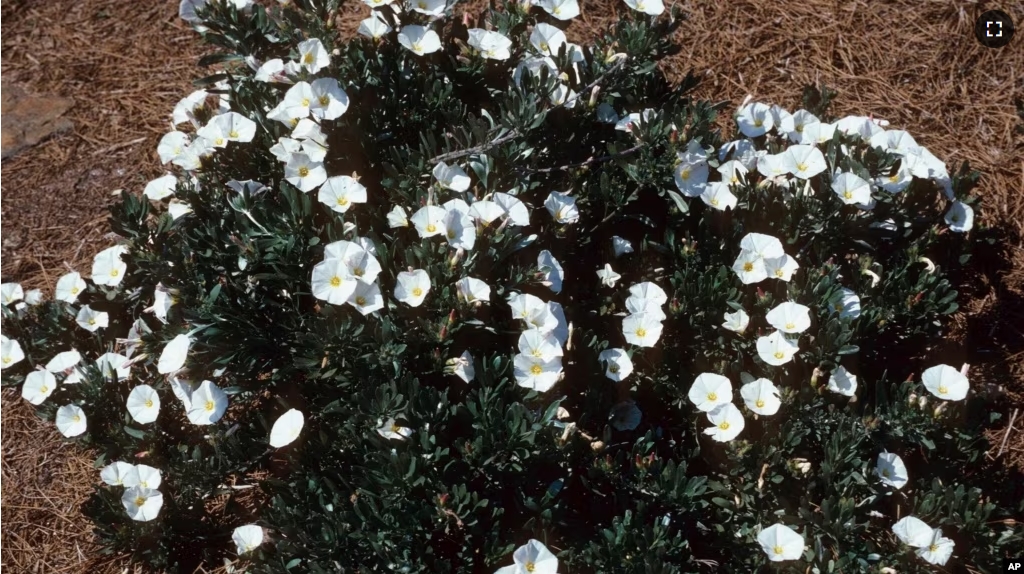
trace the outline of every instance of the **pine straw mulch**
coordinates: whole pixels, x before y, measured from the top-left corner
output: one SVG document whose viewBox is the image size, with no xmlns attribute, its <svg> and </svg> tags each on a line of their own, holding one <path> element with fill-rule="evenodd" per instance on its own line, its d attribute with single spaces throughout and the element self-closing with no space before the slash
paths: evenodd
<svg viewBox="0 0 1024 574">
<path fill-rule="evenodd" d="M 676 80 L 692 69 L 703 81 L 695 96 L 715 101 L 730 100 L 732 110 L 746 95 L 798 109 L 802 85 L 819 82 L 839 91 L 833 113 L 872 113 L 908 131 L 952 167 L 965 159 L 985 174 L 977 191 L 985 198 L 980 222 L 999 230 L 1001 245 L 977 255 L 975 273 L 961 287 L 965 302 L 953 326 L 972 368 L 972 382 L 1006 386 L 1006 413 L 1024 407 L 1024 195 L 1024 133 L 1019 132 L 1013 101 L 1024 97 L 1024 37 L 999 51 L 983 48 L 973 39 L 973 22 L 988 6 L 973 1 L 893 0 L 888 2 L 809 0 L 731 0 L 727 2 L 681 1 L 688 18 L 678 34 L 683 50 L 665 63 L 665 70 Z M 169 128 L 169 113 L 176 101 L 192 90 L 191 80 L 203 73 L 194 63 L 203 51 L 194 33 L 176 18 L 176 3 L 163 0 L 53 0 L 49 2 L 1 0 L 3 78 L 39 93 L 73 98 L 75 104 L 67 115 L 76 127 L 4 162 L 2 278 L 49 290 L 67 267 L 88 271 L 93 253 L 112 242 L 105 236 L 107 208 L 116 189 L 139 192 L 145 183 L 163 172 L 155 153 L 156 142 Z M 51 424 L 40 421 L 14 392 L 6 391 L 2 403 L 2 566 L 13 572 L 126 573 L 135 570 L 121 559 L 97 556 L 89 523 L 78 510 L 97 478 L 91 454 L 61 440 Z M 582 14 L 568 29 L 569 38 L 582 44 L 595 36 L 627 9 L 617 0 L 581 0 Z M 995 457 L 1004 438 L 1004 462 L 1024 469 L 1023 414 L 1011 430 L 993 431 Z M 352 1 L 342 15 L 342 32 L 351 33 L 366 8 Z M 1019 25 L 1024 21 L 1024 5 L 1004 6 Z M 482 2 L 477 0 L 467 8 L 475 13 Z"/>
</svg>

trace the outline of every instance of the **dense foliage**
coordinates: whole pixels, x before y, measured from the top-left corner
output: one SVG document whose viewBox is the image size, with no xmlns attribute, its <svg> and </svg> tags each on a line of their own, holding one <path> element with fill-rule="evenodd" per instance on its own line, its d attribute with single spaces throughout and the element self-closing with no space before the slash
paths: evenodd
<svg viewBox="0 0 1024 574">
<path fill-rule="evenodd" d="M 564 35 L 576 1 L 502 2 L 474 23 L 443 2 L 377 2 L 354 40 L 339 36 L 336 0 L 295 0 L 285 5 L 184 1 L 181 12 L 217 50 L 200 63 L 220 68 L 174 109 L 175 130 L 161 141 L 158 153 L 176 171 L 147 185 L 144 195 L 123 193 L 109 220 L 120 244 L 98 255 L 88 283 L 75 272 L 62 278 L 53 301 L 4 283 L 3 384 L 14 386 L 66 435 L 98 450 L 103 479 L 86 508 L 107 551 L 128 553 L 156 568 L 183 572 L 241 553 L 250 572 L 491 572 L 514 561 L 551 550 L 562 572 L 908 572 L 997 570 L 1003 557 L 1024 546 L 1019 485 L 988 462 L 982 430 L 999 415 L 961 371 L 934 354 L 959 303 L 948 275 L 969 272 L 971 248 L 985 236 L 972 228 L 977 176 L 965 165 L 953 172 L 908 135 L 870 117 L 831 118 L 828 90 L 806 89 L 801 112 L 746 101 L 736 114 L 737 140 L 727 139 L 714 122 L 723 107 L 691 99 L 692 77 L 674 86 L 658 71 L 682 15 L 640 1 L 591 48 L 568 43 Z M 926 542 L 904 521 L 909 514 L 927 523 Z M 765 544 L 776 523 L 796 533 Z"/>
</svg>

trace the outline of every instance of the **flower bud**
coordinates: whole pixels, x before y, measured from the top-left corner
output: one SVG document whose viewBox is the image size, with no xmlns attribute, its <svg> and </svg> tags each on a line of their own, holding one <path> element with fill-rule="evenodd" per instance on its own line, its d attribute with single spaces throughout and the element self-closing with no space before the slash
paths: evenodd
<svg viewBox="0 0 1024 574">
<path fill-rule="evenodd" d="M 939 419 L 943 413 L 948 406 L 948 402 L 944 401 L 936 407 L 933 411 L 933 418 Z"/>
</svg>

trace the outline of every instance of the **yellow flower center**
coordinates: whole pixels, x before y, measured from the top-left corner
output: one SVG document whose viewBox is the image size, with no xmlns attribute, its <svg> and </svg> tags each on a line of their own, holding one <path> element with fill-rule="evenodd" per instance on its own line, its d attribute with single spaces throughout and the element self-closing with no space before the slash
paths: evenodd
<svg viewBox="0 0 1024 574">
<path fill-rule="evenodd" d="M 94 326 L 96 325 L 96 321 L 94 318 L 90 318 L 87 322 L 90 326 Z"/>
<path fill-rule="evenodd" d="M 689 168 L 682 170 L 680 174 L 681 179 L 686 180 L 688 180 L 691 174 L 691 172 Z"/>
<path fill-rule="evenodd" d="M 421 0 L 418 4 L 418 6 L 419 8 L 424 10 L 428 8 L 428 7 L 427 3 Z"/>
<path fill-rule="evenodd" d="M 204 407 L 206 411 L 213 411 L 215 406 L 215 404 L 212 400 L 208 400 L 205 404 Z"/>
<path fill-rule="evenodd" d="M 339 197 L 337 200 L 337 205 L 341 206 L 345 206 L 348 205 L 349 201 L 344 197 Z"/>
<path fill-rule="evenodd" d="M 734 173 L 731 177 L 730 182 L 731 184 L 735 184 L 739 182 L 739 180 L 738 176 Z"/>
<path fill-rule="evenodd" d="M 423 290 L 419 287 L 415 287 L 412 291 L 412 295 L 415 297 L 419 297 L 423 295 Z"/>
<path fill-rule="evenodd" d="M 555 15 L 559 15 L 561 12 L 561 8 L 559 7 L 554 7 L 552 11 L 553 14 Z"/>
<path fill-rule="evenodd" d="M 781 546 L 774 546 L 773 549 L 773 553 L 776 555 L 782 555 L 784 550 Z"/>
<path fill-rule="evenodd" d="M 214 144 L 217 146 L 221 146 L 225 144 L 225 140 L 222 138 L 220 138 L 219 137 L 214 140 Z"/>
<path fill-rule="evenodd" d="M 447 235 L 448 239 L 455 239 L 456 235 L 456 234 L 454 230 L 448 230 Z"/>
<path fill-rule="evenodd" d="M 755 119 L 754 122 L 755 127 L 762 127 L 763 123 L 763 120 L 759 119 Z"/>
<path fill-rule="evenodd" d="M 848 190 L 843 192 L 843 195 L 844 199 L 851 200 L 853 197 L 853 193 Z"/>
<path fill-rule="evenodd" d="M 338 276 L 333 276 L 330 280 L 330 285 L 335 288 L 339 287 L 342 283 L 342 279 Z"/>
<path fill-rule="evenodd" d="M 938 389 L 938 393 L 943 395 L 948 393 L 948 388 L 944 386 L 939 386 Z"/>
<path fill-rule="evenodd" d="M 960 218 L 960 216 L 956 214 L 955 214 L 951 216 L 951 220 L 954 222 L 959 222 Z"/>
<path fill-rule="evenodd" d="M 894 175 L 889 176 L 889 182 L 894 183 L 898 181 L 898 174 L 894 174 Z"/>
<path fill-rule="evenodd" d="M 723 430 L 727 430 L 730 428 L 730 424 L 726 421 L 722 421 L 718 426 L 719 429 Z"/>
<path fill-rule="evenodd" d="M 765 407 L 765 401 L 762 399 L 757 399 L 755 402 L 756 407 L 761 408 Z"/>
<path fill-rule="evenodd" d="M 78 287 L 72 287 L 71 291 L 69 292 L 73 295 L 77 295 L 80 291 Z"/>
<path fill-rule="evenodd" d="M 792 323 L 786 323 L 785 325 L 785 329 L 788 330 L 793 330 L 795 329 L 795 325 Z"/>
<path fill-rule="evenodd" d="M 76 423 L 80 422 L 81 421 L 81 417 L 77 414 L 72 417 L 72 421 Z"/>
<path fill-rule="evenodd" d="M 45 393 L 46 393 L 49 391 L 48 386 L 44 385 L 41 387 L 40 388 L 40 392 Z"/>
<path fill-rule="evenodd" d="M 711 206 L 716 207 L 719 205 L 719 200 L 716 198 L 710 201 Z"/>
<path fill-rule="evenodd" d="M 293 128 L 297 126 L 299 120 L 297 119 L 299 118 L 293 118 L 288 121 Z"/>
<path fill-rule="evenodd" d="M 780 360 L 784 358 L 785 356 L 785 354 L 784 353 L 780 351 L 776 351 L 774 354 L 774 356 L 775 358 Z"/>
<path fill-rule="evenodd" d="M 754 267 L 753 263 L 748 261 L 744 263 L 743 268 L 744 272 L 749 272 L 753 271 Z"/>
<path fill-rule="evenodd" d="M 707 398 L 710 401 L 716 401 L 718 398 L 716 393 L 715 392 L 712 392 L 708 393 Z"/>
<path fill-rule="evenodd" d="M 309 171 L 308 167 L 304 166 L 303 166 L 298 169 L 298 175 L 301 177 L 306 177 L 309 175 Z"/>
<path fill-rule="evenodd" d="M 311 52 L 304 54 L 303 62 L 308 65 L 309 64 L 313 64 L 314 62 L 314 54 Z"/>
<path fill-rule="evenodd" d="M 807 170 L 807 165 L 803 163 L 800 163 L 796 165 L 797 170 L 801 172 Z"/>
<path fill-rule="evenodd" d="M 841 302 L 838 302 L 834 304 L 834 307 L 835 311 L 840 312 L 843 310 L 843 306 Z"/>
<path fill-rule="evenodd" d="M 645 9 L 645 4 L 642 2 L 638 2 L 637 5 L 637 10 L 642 11 L 646 10 Z"/>
<path fill-rule="evenodd" d="M 525 566 L 525 569 L 529 572 L 534 572 L 536 567 L 534 563 L 532 562 L 527 562 Z"/>
<path fill-rule="evenodd" d="M 432 223 L 428 223 L 425 228 L 425 230 L 429 233 L 434 233 L 436 230 L 436 226 Z"/>
<path fill-rule="evenodd" d="M 330 98 L 326 95 L 323 95 L 319 96 L 318 100 L 321 106 L 326 106 L 330 103 Z"/>
<path fill-rule="evenodd" d="M 611 364 L 608 369 L 610 373 L 614 374 L 618 374 L 620 370 L 619 366 L 615 364 Z"/>
<path fill-rule="evenodd" d="M 2 358 L 2 362 L 5 364 L 9 364 L 12 362 L 12 358 L 6 356 Z"/>
<path fill-rule="evenodd" d="M 392 432 L 397 433 L 401 430 L 401 427 L 395 423 L 391 425 L 391 430 Z"/>
<path fill-rule="evenodd" d="M 359 306 L 365 306 L 367 301 L 366 301 L 365 297 L 361 296 L 357 296 L 355 300 L 356 304 Z"/>
<path fill-rule="evenodd" d="M 303 107 L 308 107 L 310 104 L 311 103 L 309 99 L 307 98 L 303 98 L 301 101 L 302 108 Z"/>
<path fill-rule="evenodd" d="M 117 277 L 119 274 L 119 270 L 117 269 L 112 269 L 109 274 L 110 274 L 111 277 Z"/>
<path fill-rule="evenodd" d="M 532 375 L 537 376 L 543 373 L 543 369 L 541 365 L 537 364 L 535 364 L 531 366 L 530 371 Z"/>
<path fill-rule="evenodd" d="M 645 337 L 647 333 L 645 329 L 641 327 L 637 328 L 635 332 L 636 336 L 640 337 L 641 338 Z"/>
<path fill-rule="evenodd" d="M 795 127 L 795 131 L 799 133 L 802 133 L 804 126 L 801 124 L 797 124 L 793 127 Z"/>
<path fill-rule="evenodd" d="M 883 477 L 889 478 L 890 476 L 890 471 L 887 469 L 883 469 L 881 473 Z"/>
<path fill-rule="evenodd" d="M 414 52 L 420 52 L 422 51 L 422 47 L 420 43 L 412 43 L 412 48 Z"/>
<path fill-rule="evenodd" d="M 353 269 L 353 274 L 358 277 L 362 277 L 365 273 L 365 269 L 358 267 L 357 267 Z"/>
<path fill-rule="evenodd" d="M 782 269 L 776 269 L 775 272 L 775 276 L 780 278 L 784 276 L 784 273 Z"/>
<path fill-rule="evenodd" d="M 559 220 L 563 219 L 563 211 L 564 210 L 560 209 L 556 211 L 555 217 L 558 221 Z"/>
<path fill-rule="evenodd" d="M 229 139 L 230 138 L 236 139 L 240 137 L 240 135 L 237 131 L 233 130 L 231 130 L 228 135 Z"/>
<path fill-rule="evenodd" d="M 145 402 L 145 406 L 148 408 L 152 408 L 154 404 L 152 400 L 153 399 L 147 399 Z"/>
<path fill-rule="evenodd" d="M 145 504 L 146 500 L 143 496 L 139 496 L 135 498 L 134 502 L 136 506 L 141 506 Z"/>
<path fill-rule="evenodd" d="M 549 44 L 545 42 L 541 42 L 540 45 L 540 49 L 543 51 L 549 51 Z"/>
</svg>

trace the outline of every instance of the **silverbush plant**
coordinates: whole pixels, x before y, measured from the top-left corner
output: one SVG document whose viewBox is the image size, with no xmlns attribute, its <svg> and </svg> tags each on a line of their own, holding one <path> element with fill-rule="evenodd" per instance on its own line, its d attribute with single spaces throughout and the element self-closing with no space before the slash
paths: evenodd
<svg viewBox="0 0 1024 574">
<path fill-rule="evenodd" d="M 969 271 L 971 249 L 986 233 L 973 227 L 977 175 L 966 165 L 952 171 L 907 133 L 869 116 L 830 117 L 828 89 L 806 88 L 800 111 L 744 101 L 725 134 L 714 123 L 723 106 L 691 99 L 694 78 L 669 83 L 656 64 L 679 49 L 671 41 L 683 15 L 655 0 L 638 2 L 591 47 L 570 43 L 577 1 L 497 2 L 476 21 L 441 0 L 368 2 L 370 13 L 353 40 L 341 38 L 336 0 L 295 0 L 285 3 L 184 0 L 180 12 L 215 50 L 199 63 L 218 68 L 173 109 L 173 127 L 156 150 L 169 171 L 138 194 L 123 192 L 109 219 L 118 244 L 97 255 L 88 282 L 77 272 L 61 277 L 52 301 L 12 283 L 3 284 L 3 378 L 71 439 L 97 450 L 98 487 L 85 508 L 106 551 L 126 553 L 155 569 L 189 573 L 201 562 L 254 572 L 869 572 L 994 571 L 1023 540 L 1019 482 L 985 459 L 984 427 L 999 417 L 966 370 L 934 356 L 959 300 L 950 279 Z"/>
</svg>

